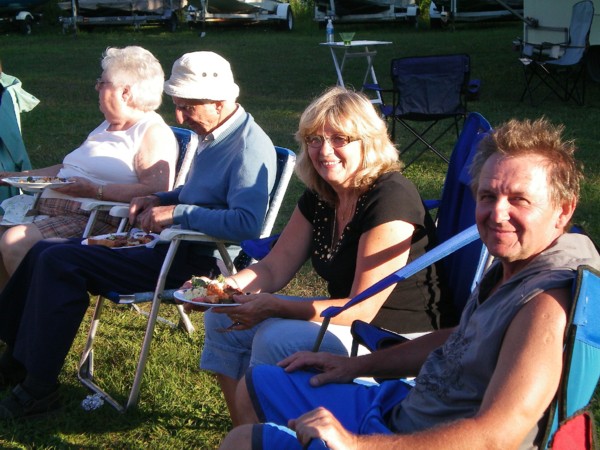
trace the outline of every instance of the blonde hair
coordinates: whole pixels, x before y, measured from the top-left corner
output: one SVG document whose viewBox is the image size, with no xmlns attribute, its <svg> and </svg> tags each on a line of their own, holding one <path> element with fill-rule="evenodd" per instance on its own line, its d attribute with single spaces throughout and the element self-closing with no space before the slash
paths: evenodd
<svg viewBox="0 0 600 450">
<path fill-rule="evenodd" d="M 310 104 L 302 114 L 295 137 L 301 148 L 301 152 L 296 165 L 296 173 L 309 189 L 313 190 L 324 200 L 333 205 L 337 205 L 337 196 L 331 186 L 318 174 L 309 157 L 305 137 L 310 135 L 321 134 L 324 127 L 329 126 L 339 133 L 361 141 L 362 167 L 356 174 L 353 180 L 354 188 L 360 191 L 364 191 L 378 178 L 384 173 L 401 170 L 398 152 L 389 138 L 386 125 L 369 100 L 365 95 L 339 87 L 335 87 L 328 90 Z"/>
<path fill-rule="evenodd" d="M 574 158 L 576 147 L 573 141 L 566 141 L 561 137 L 564 130 L 564 125 L 553 125 L 543 117 L 534 121 L 526 120 L 521 121 L 513 119 L 505 123 L 483 138 L 469 170 L 472 179 L 471 186 L 473 193 L 477 193 L 480 174 L 483 166 L 489 157 L 494 154 L 498 154 L 504 157 L 515 157 L 527 155 L 534 155 L 542 157 L 547 171 L 551 200 L 555 206 L 578 200 L 580 191 L 580 184 L 583 177 L 582 165 Z"/>
</svg>

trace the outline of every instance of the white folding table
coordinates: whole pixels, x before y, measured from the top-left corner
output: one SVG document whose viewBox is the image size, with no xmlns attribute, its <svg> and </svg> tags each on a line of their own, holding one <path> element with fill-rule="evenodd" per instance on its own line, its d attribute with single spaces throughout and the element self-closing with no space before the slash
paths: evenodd
<svg viewBox="0 0 600 450">
<path fill-rule="evenodd" d="M 342 42 L 324 43 L 319 44 L 323 46 L 329 47 L 333 61 L 337 76 L 337 84 L 342 87 L 345 87 L 343 75 L 344 68 L 347 60 L 355 58 L 363 58 L 366 63 L 366 69 L 361 88 L 369 79 L 374 84 L 378 84 L 373 62 L 377 52 L 373 47 L 381 45 L 389 45 L 393 43 L 388 41 L 356 40 L 347 45 Z M 377 97 L 372 99 L 372 103 L 382 103 L 381 94 L 376 92 Z"/>
</svg>

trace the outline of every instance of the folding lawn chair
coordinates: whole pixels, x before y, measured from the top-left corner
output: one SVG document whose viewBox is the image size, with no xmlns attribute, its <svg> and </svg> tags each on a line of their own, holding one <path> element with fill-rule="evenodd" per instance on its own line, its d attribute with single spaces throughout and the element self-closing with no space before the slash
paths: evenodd
<svg viewBox="0 0 600 450">
<path fill-rule="evenodd" d="M 450 162 L 443 152 L 434 146 L 444 135 L 454 129 L 457 139 L 459 134 L 459 124 L 467 113 L 467 95 L 469 91 L 470 65 L 470 56 L 465 54 L 396 58 L 391 61 L 391 76 L 393 89 L 382 89 L 377 85 L 365 85 L 364 89 L 371 89 L 381 92 L 393 92 L 393 100 L 391 104 L 381 104 L 381 111 L 385 118 L 391 120 L 391 136 L 394 141 L 396 122 L 400 123 L 409 133 L 413 140 L 401 149 L 402 156 L 417 143 L 421 143 L 424 147 L 416 156 L 406 163 L 407 167 L 429 150 L 446 162 Z M 440 127 L 435 126 L 441 122 Z"/>
<path fill-rule="evenodd" d="M 135 305 L 141 303 L 151 302 L 151 308 L 133 382 L 126 405 L 122 405 L 97 385 L 93 379 L 93 362 L 94 342 L 104 302 L 103 296 L 98 298 L 88 336 L 79 365 L 78 377 L 84 385 L 94 392 L 99 394 L 114 408 L 122 412 L 137 404 L 142 379 L 149 352 L 155 325 L 158 319 L 159 308 L 163 300 L 172 300 L 174 290 L 164 290 L 166 279 L 177 250 L 181 241 L 210 242 L 215 244 L 229 272 L 234 274 L 236 270 L 227 248 L 228 244 L 235 244 L 199 232 L 172 227 L 161 232 L 160 239 L 164 241 L 169 241 L 170 245 L 159 274 L 155 291 L 130 295 L 120 295 L 116 293 L 110 293 L 105 297 L 117 304 Z M 269 206 L 261 232 L 261 236 L 268 236 L 271 232 L 290 180 L 293 173 L 296 157 L 293 151 L 281 147 L 275 147 L 277 154 L 277 172 L 274 187 L 269 198 Z M 189 332 L 193 331 L 193 326 L 184 312 L 181 305 L 177 305 L 184 326 Z M 114 212 L 122 217 L 127 211 L 122 208 Z"/>
<path fill-rule="evenodd" d="M 589 35 L 594 14 L 594 3 L 590 0 L 584 0 L 573 5 L 570 26 L 566 31 L 567 39 L 561 43 L 543 43 L 539 45 L 533 45 L 525 41 L 522 45 L 523 50 L 520 60 L 524 71 L 525 86 L 520 99 L 521 102 L 527 95 L 532 105 L 539 103 L 552 94 L 557 95 L 561 100 L 566 102 L 572 99 L 577 105 L 583 105 L 585 98 L 586 72 L 586 55 L 589 44 Z M 545 87 L 545 96 L 537 100 L 533 97 L 541 87 Z M 557 60 L 548 58 L 548 54 L 558 56 Z M 525 38 L 527 39 L 527 25 Z M 549 29 L 556 31 L 556 27 Z"/>
<path fill-rule="evenodd" d="M 323 320 L 319 335 L 315 343 L 314 351 L 318 351 L 323 337 L 332 318 L 356 304 L 366 300 L 387 287 L 400 281 L 439 261 L 442 265 L 438 273 L 443 277 L 443 284 L 452 295 L 456 312 L 460 312 L 469 293 L 472 289 L 474 281 L 478 280 L 487 262 L 487 251 L 481 241 L 475 225 L 475 202 L 471 193 L 468 169 L 481 139 L 492 127 L 479 113 L 471 113 L 467 118 L 462 131 L 452 153 L 450 162 L 440 201 L 429 205 L 438 208 L 436 229 L 438 246 L 405 266 L 376 283 L 347 302 L 344 306 L 327 308 L 321 314 Z"/>
</svg>

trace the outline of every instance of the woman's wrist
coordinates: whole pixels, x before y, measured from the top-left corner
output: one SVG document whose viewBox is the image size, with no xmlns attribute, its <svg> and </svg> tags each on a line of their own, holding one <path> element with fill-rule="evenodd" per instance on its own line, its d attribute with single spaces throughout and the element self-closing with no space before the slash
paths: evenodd
<svg viewBox="0 0 600 450">
<path fill-rule="evenodd" d="M 104 196 L 104 185 L 98 185 L 96 193 L 96 199 L 101 200 L 103 200 Z"/>
</svg>

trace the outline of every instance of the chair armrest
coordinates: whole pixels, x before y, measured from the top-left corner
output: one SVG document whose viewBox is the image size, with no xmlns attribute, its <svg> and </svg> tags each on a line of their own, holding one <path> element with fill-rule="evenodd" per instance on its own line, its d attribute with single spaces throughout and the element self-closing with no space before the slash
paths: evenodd
<svg viewBox="0 0 600 450">
<path fill-rule="evenodd" d="M 351 333 L 353 337 L 359 344 L 364 346 L 371 352 L 401 343 L 407 341 L 409 339 L 395 332 L 381 328 L 361 320 L 354 320 L 351 326 Z"/>
<path fill-rule="evenodd" d="M 381 88 L 379 84 L 364 84 L 363 87 L 363 89 L 370 90 L 372 90 L 380 92 L 393 92 L 393 90 L 391 89 L 387 89 Z"/>
<path fill-rule="evenodd" d="M 547 41 L 539 43 L 533 43 L 528 40 L 528 30 L 533 27 L 526 27 L 525 32 L 525 39 L 519 39 L 521 45 L 521 56 L 535 59 L 536 60 L 541 60 L 549 58 L 547 57 L 557 58 L 558 56 L 553 55 L 549 56 L 548 53 L 554 51 L 551 49 L 568 45 L 569 35 L 569 29 L 564 27 L 537 26 L 533 29 L 559 33 L 563 36 L 556 40 L 559 42 L 551 42 Z"/>
<path fill-rule="evenodd" d="M 177 239 L 182 240 L 204 242 L 208 242 L 221 243 L 225 245 L 230 244 L 236 244 L 236 242 L 222 239 L 207 235 L 204 233 L 187 229 L 183 229 L 177 226 L 174 226 L 163 230 L 160 234 L 160 240 L 165 241 L 171 241 Z"/>
<path fill-rule="evenodd" d="M 109 214 L 114 217 L 122 218 L 123 219 L 128 217 L 129 213 L 129 206 L 123 204 L 118 206 L 114 206 L 110 209 Z"/>
<path fill-rule="evenodd" d="M 100 210 L 104 211 L 107 210 L 111 210 L 111 208 L 121 206 L 128 208 L 128 204 L 123 202 L 118 202 L 106 201 L 91 199 L 86 199 L 81 202 L 81 209 L 85 211 Z"/>
<path fill-rule="evenodd" d="M 176 226 L 163 230 L 160 235 L 160 240 L 172 242 L 176 240 L 183 241 L 206 242 L 211 242 L 215 244 L 222 260 L 230 274 L 234 274 L 236 271 L 233 261 L 227 250 L 227 245 L 230 244 L 240 244 L 239 243 L 207 235 L 201 232 L 184 229 Z"/>
</svg>

